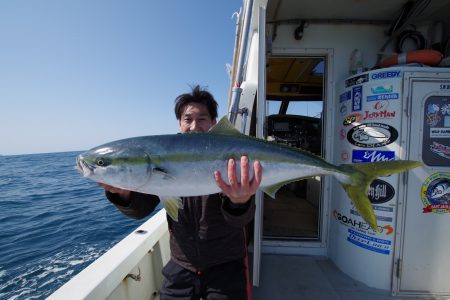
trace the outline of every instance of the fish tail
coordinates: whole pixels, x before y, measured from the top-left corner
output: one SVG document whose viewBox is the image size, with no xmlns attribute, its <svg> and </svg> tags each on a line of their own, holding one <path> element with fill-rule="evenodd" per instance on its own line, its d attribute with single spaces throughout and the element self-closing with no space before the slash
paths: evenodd
<svg viewBox="0 0 450 300">
<path fill-rule="evenodd" d="M 409 170 L 424 165 L 418 161 L 399 160 L 397 161 L 392 161 L 369 163 L 361 163 L 349 165 L 341 165 L 340 168 L 346 172 L 350 177 L 350 183 L 341 181 L 342 186 L 358 211 L 362 217 L 370 226 L 375 231 L 377 231 L 378 225 L 371 203 L 367 196 L 368 189 L 371 182 L 378 177 L 383 176 L 387 176 Z"/>
</svg>

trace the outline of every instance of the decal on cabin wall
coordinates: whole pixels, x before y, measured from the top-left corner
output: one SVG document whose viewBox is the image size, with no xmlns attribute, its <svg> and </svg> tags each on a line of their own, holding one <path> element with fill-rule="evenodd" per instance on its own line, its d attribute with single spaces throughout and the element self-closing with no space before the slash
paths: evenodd
<svg viewBox="0 0 450 300">
<path fill-rule="evenodd" d="M 381 254 L 387 255 L 391 252 L 392 241 L 378 238 L 366 235 L 358 232 L 350 228 L 349 227 L 348 232 L 347 241 L 362 248 Z"/>
<path fill-rule="evenodd" d="M 351 91 L 348 91 L 344 92 L 344 93 L 340 95 L 339 100 L 340 98 L 340 103 L 342 103 L 351 99 Z"/>
<path fill-rule="evenodd" d="M 341 160 L 343 161 L 347 161 L 349 158 L 349 153 L 347 151 L 343 151 L 341 154 Z"/>
<path fill-rule="evenodd" d="M 391 119 L 395 118 L 396 114 L 396 112 L 394 111 L 390 111 L 384 110 L 382 111 L 375 111 L 373 112 L 365 111 L 365 116 L 364 114 L 363 120 L 370 120 L 387 119 Z"/>
<path fill-rule="evenodd" d="M 369 80 L 368 75 L 369 74 L 361 74 L 363 75 L 358 75 L 350 78 L 345 81 L 345 88 L 350 87 L 354 85 L 361 84 L 368 81 Z"/>
<path fill-rule="evenodd" d="M 379 237 L 380 235 L 389 236 L 394 232 L 394 228 L 390 224 L 383 226 L 378 226 L 377 233 L 372 229 L 368 223 L 367 223 L 358 216 L 358 219 L 352 216 L 348 216 L 339 212 L 334 209 L 333 214 L 334 219 L 340 224 L 353 229 L 363 234 L 375 236 Z M 379 220 L 378 215 L 376 220 Z"/>
<path fill-rule="evenodd" d="M 346 130 L 342 128 L 339 132 L 339 136 L 341 140 L 345 140 L 347 135 L 346 131 L 344 131 Z"/>
<path fill-rule="evenodd" d="M 393 91 L 393 85 L 381 85 L 377 86 L 371 87 L 371 90 L 373 94 L 379 94 L 392 93 Z"/>
<path fill-rule="evenodd" d="M 429 166 L 448 166 L 450 157 L 450 97 L 446 96 L 432 96 L 427 98 L 424 104 L 423 114 L 422 149 L 422 159 L 425 164 Z"/>
<path fill-rule="evenodd" d="M 421 192 L 421 196 L 422 202 L 424 206 L 423 213 L 434 213 L 441 214 L 450 212 L 450 173 L 446 172 L 438 172 L 431 175 L 426 179 L 422 185 Z"/>
<path fill-rule="evenodd" d="M 344 102 L 340 107 L 340 111 L 341 115 L 343 115 L 347 114 L 347 106 Z"/>
<path fill-rule="evenodd" d="M 352 92 L 352 112 L 357 111 L 361 111 L 362 107 L 362 101 L 363 97 L 362 86 L 354 86 Z"/>
<path fill-rule="evenodd" d="M 372 162 L 387 161 L 394 160 L 395 158 L 395 152 L 393 151 L 368 150 L 367 150 L 352 150 L 352 163 Z"/>
<path fill-rule="evenodd" d="M 370 79 L 373 80 L 387 79 L 399 77 L 401 76 L 401 70 L 393 70 L 389 71 L 385 71 L 374 73 L 373 72 Z"/>
<path fill-rule="evenodd" d="M 380 100 L 382 101 L 378 101 L 374 103 L 373 104 L 372 108 L 378 111 L 385 110 L 389 107 L 389 101 L 385 100 Z"/>
<path fill-rule="evenodd" d="M 347 134 L 347 140 L 352 144 L 358 147 L 367 148 L 376 148 L 385 146 L 390 144 L 397 140 L 398 136 L 397 130 L 393 127 L 389 125 L 381 123 L 366 123 L 354 127 L 349 130 Z"/>
<path fill-rule="evenodd" d="M 449 159 L 450 159 L 450 147 L 436 142 L 433 142 L 431 146 L 430 144 L 430 151 L 444 158 Z"/>
<path fill-rule="evenodd" d="M 385 203 L 389 201 L 394 197 L 395 193 L 394 187 L 392 185 L 385 181 L 380 179 L 376 179 L 369 185 L 368 196 L 369 200 L 374 204 L 378 204 Z"/>
<path fill-rule="evenodd" d="M 375 206 L 373 205 L 374 212 L 390 213 L 392 216 L 393 210 L 393 208 L 392 207 L 380 206 Z M 393 217 L 391 216 L 386 216 L 377 214 L 376 217 L 377 221 L 380 221 L 392 223 L 393 221 Z M 351 214 L 356 216 L 360 216 L 360 215 L 356 209 L 351 209 L 350 212 Z"/>
<path fill-rule="evenodd" d="M 367 96 L 367 101 L 369 102 L 373 101 L 386 100 L 394 100 L 399 99 L 399 94 L 397 93 L 391 93 L 389 94 L 382 94 Z"/>
<path fill-rule="evenodd" d="M 353 113 L 355 114 L 351 114 L 344 117 L 343 124 L 344 126 L 348 126 L 352 124 L 353 123 L 360 123 L 363 117 L 361 113 Z"/>
</svg>

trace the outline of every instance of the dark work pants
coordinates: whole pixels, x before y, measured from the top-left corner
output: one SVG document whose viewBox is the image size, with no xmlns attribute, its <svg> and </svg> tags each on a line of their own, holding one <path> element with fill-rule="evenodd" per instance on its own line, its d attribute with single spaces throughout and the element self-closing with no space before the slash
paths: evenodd
<svg viewBox="0 0 450 300">
<path fill-rule="evenodd" d="M 220 300 L 247 300 L 246 280 L 244 259 L 239 260 L 226 263 L 212 267 L 202 272 L 195 273 L 183 268 L 171 260 L 167 264 L 162 271 L 164 278 L 160 300 L 167 300 L 181 299 L 192 300 L 197 299 Z"/>
</svg>

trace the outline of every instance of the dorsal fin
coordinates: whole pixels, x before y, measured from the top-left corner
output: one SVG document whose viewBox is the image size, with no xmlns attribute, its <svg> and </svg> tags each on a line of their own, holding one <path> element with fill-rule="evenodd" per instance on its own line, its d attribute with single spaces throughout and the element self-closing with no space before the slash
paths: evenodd
<svg viewBox="0 0 450 300">
<path fill-rule="evenodd" d="M 223 116 L 217 124 L 210 128 L 209 133 L 219 134 L 234 135 L 239 135 L 243 134 L 239 132 L 230 122 L 227 117 L 228 116 Z"/>
</svg>

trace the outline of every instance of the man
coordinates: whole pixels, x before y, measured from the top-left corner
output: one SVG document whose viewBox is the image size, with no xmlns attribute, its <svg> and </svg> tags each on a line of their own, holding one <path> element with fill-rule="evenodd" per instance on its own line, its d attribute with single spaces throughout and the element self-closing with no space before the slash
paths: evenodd
<svg viewBox="0 0 450 300">
<path fill-rule="evenodd" d="M 247 299 L 246 272 L 244 259 L 246 255 L 246 241 L 245 226 L 253 219 L 255 206 L 252 198 L 260 184 L 262 176 L 262 167 L 258 161 L 253 162 L 254 177 L 250 178 L 249 172 L 250 164 L 247 157 L 240 157 L 240 181 L 236 174 L 236 163 L 233 158 L 229 160 L 227 169 L 228 183 L 224 181 L 219 171 L 214 172 L 213 177 L 223 193 L 210 195 L 191 197 L 182 197 L 183 209 L 179 210 L 179 221 L 175 222 L 169 217 L 167 218 L 170 232 L 171 259 L 162 271 L 164 278 L 163 286 L 161 290 L 161 299 Z M 217 103 L 209 92 L 195 85 L 190 93 L 182 94 L 175 99 L 175 114 L 178 120 L 181 133 L 196 132 L 206 132 L 217 122 Z M 120 211 L 133 218 L 143 218 L 153 211 L 159 202 L 158 197 L 120 189 L 101 184 L 105 188 L 107 197 Z"/>
</svg>

